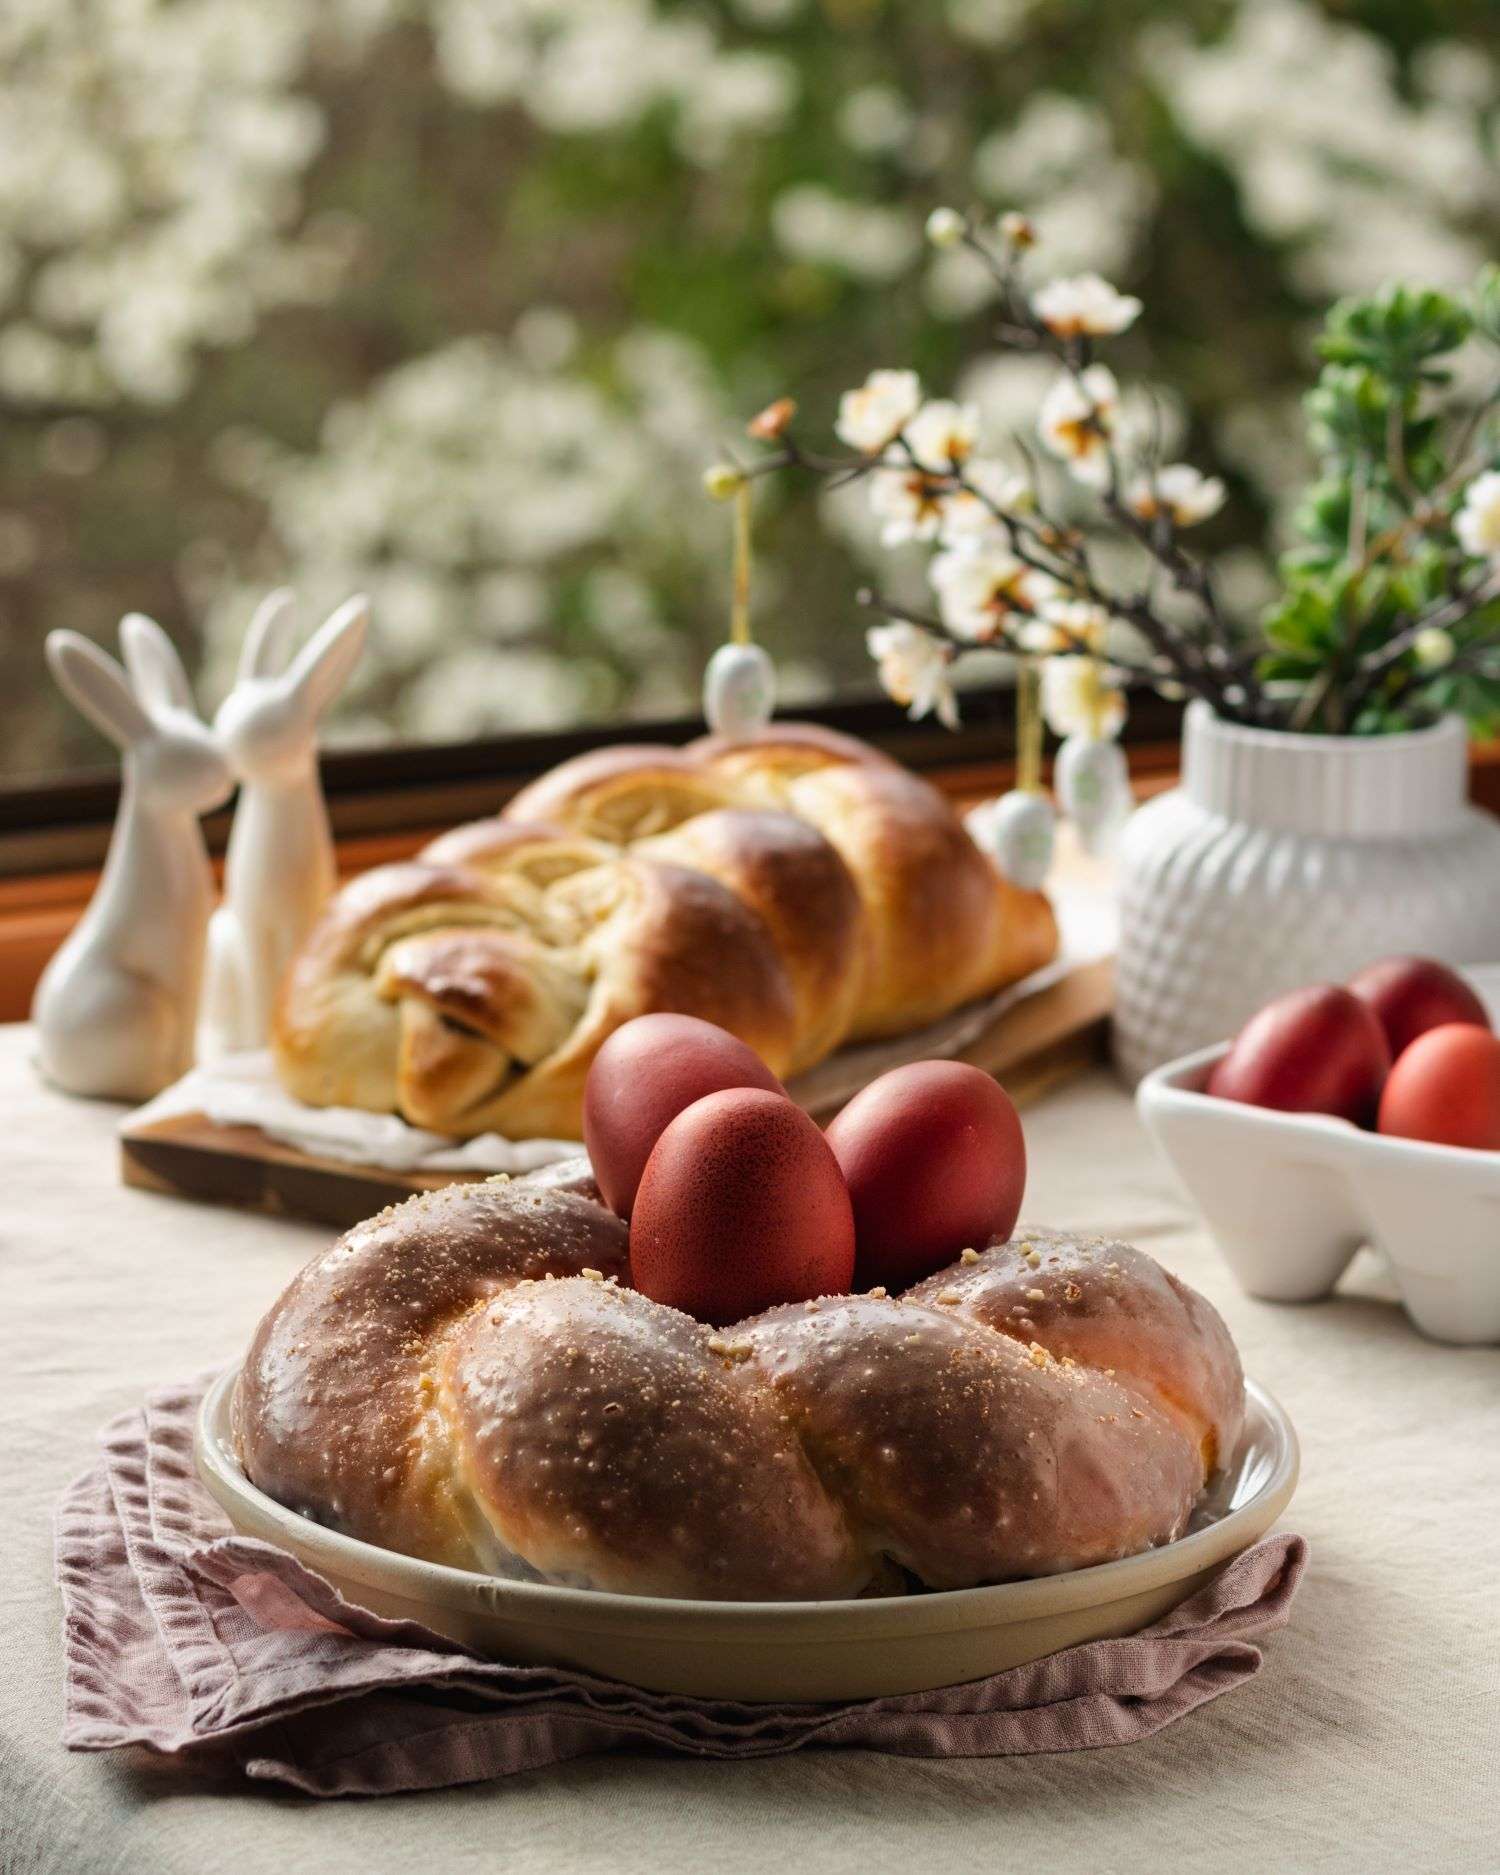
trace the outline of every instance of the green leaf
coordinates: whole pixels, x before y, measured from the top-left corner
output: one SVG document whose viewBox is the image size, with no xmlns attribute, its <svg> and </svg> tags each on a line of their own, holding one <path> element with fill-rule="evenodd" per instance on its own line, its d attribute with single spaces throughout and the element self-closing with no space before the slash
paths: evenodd
<svg viewBox="0 0 1500 1875">
<path fill-rule="evenodd" d="M 1328 364 L 1304 400 L 1312 446 L 1318 455 L 1344 460 L 1360 454 L 1383 456 L 1392 407 L 1396 407 L 1404 423 L 1410 412 L 1412 392 L 1398 389 L 1373 369 L 1360 364 Z"/>
<path fill-rule="evenodd" d="M 1318 348 L 1323 358 L 1332 364 L 1365 367 L 1403 384 L 1426 377 L 1430 361 L 1456 349 L 1470 335 L 1474 317 L 1460 299 L 1436 289 L 1390 283 L 1373 295 L 1343 299 L 1330 310 Z"/>
</svg>

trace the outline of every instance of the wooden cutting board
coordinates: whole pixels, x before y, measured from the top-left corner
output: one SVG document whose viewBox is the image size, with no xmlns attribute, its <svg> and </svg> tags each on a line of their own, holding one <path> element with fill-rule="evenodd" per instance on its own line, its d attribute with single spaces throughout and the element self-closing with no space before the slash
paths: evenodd
<svg viewBox="0 0 1500 1875">
<path fill-rule="evenodd" d="M 488 1176 L 482 1172 L 411 1172 L 313 1156 L 249 1126 L 223 1126 L 200 1114 L 181 1114 L 145 1125 L 127 1124 L 120 1136 L 122 1174 L 125 1184 L 210 1203 L 305 1219 L 345 1228 L 418 1191 Z M 1112 987 L 1112 962 L 1105 960 L 1084 965 L 1003 1011 L 958 1056 L 999 1077 L 1019 1106 L 1025 1107 L 1103 1058 Z"/>
</svg>

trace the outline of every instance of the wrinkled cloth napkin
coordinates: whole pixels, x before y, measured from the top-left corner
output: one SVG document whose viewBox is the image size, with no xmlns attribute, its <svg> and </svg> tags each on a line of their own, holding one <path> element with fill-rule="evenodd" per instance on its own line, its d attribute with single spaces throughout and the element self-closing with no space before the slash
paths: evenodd
<svg viewBox="0 0 1500 1875">
<path fill-rule="evenodd" d="M 918 1757 L 1013 1755 L 1124 1744 L 1150 1735 L 1257 1673 L 1263 1656 L 1250 1638 L 1284 1626 L 1307 1553 L 1300 1536 L 1277 1534 L 1230 1562 L 1204 1590 L 1141 1635 L 1087 1644 L 990 1678 L 934 1692 L 843 1704 L 764 1706 L 651 1693 L 576 1671 L 483 1661 L 416 1624 L 390 1621 L 346 1602 L 328 1582 L 273 1545 L 237 1535 L 197 1479 L 191 1447 L 203 1382 L 160 1390 L 104 1430 L 100 1463 L 66 1490 L 56 1513 L 56 1566 L 64 1603 L 67 1692 L 64 1744 L 83 1751 L 137 1744 L 323 1796 L 383 1793 L 477 1782 L 609 1749 L 636 1748 L 718 1759 L 769 1756 L 813 1745 L 855 1747 Z"/>
</svg>

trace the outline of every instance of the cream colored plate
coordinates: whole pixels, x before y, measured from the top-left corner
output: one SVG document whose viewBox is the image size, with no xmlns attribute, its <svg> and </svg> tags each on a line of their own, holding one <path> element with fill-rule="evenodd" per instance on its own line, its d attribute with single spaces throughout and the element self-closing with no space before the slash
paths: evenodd
<svg viewBox="0 0 1500 1875">
<path fill-rule="evenodd" d="M 415 1620 L 486 1655 L 520 1662 L 569 1665 L 657 1690 L 754 1701 L 841 1700 L 921 1691 L 984 1677 L 1087 1640 L 1126 1635 L 1148 1625 L 1201 1587 L 1217 1567 L 1261 1537 L 1290 1501 L 1298 1476 L 1298 1443 L 1287 1414 L 1266 1390 L 1248 1381 L 1246 1430 L 1234 1464 L 1202 1502 L 1190 1534 L 1162 1548 L 1113 1563 L 1060 1575 L 971 1589 L 879 1599 L 789 1603 L 738 1603 L 638 1597 L 507 1580 L 428 1563 L 339 1534 L 290 1511 L 248 1482 L 230 1438 L 229 1404 L 237 1372 L 231 1370 L 210 1388 L 200 1413 L 195 1454 L 203 1482 L 240 1532 L 276 1543 L 334 1583 L 346 1598 L 387 1616 Z"/>
</svg>

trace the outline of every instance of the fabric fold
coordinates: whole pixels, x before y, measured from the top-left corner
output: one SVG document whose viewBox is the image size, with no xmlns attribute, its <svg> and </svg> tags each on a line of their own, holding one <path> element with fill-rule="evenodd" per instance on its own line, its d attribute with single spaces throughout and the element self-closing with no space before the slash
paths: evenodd
<svg viewBox="0 0 1500 1875">
<path fill-rule="evenodd" d="M 657 1694 L 571 1670 L 483 1661 L 416 1623 L 391 1621 L 346 1601 L 330 1583 L 273 1545 L 237 1534 L 196 1478 L 192 1436 L 204 1382 L 161 1389 L 105 1429 L 99 1462 L 65 1491 L 56 1514 L 56 1569 L 64 1607 L 67 1696 L 63 1743 L 79 1751 L 136 1745 L 222 1764 L 226 1753 L 247 1775 L 326 1797 L 431 1788 L 502 1777 L 595 1752 L 635 1748 L 713 1759 L 761 1757 L 817 1746 L 926 1757 L 1010 1755 L 1095 1748 L 1145 1738 L 1255 1675 L 1263 1661 L 1256 1639 L 1285 1625 L 1307 1555 L 1301 1537 L 1278 1533 L 1233 1559 L 1195 1596 L 1139 1635 L 1086 1644 L 989 1678 L 927 1693 L 833 1705 L 755 1705 Z"/>
</svg>

